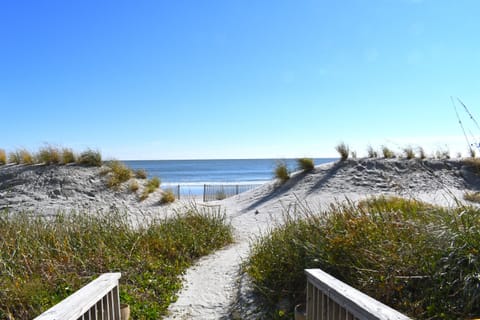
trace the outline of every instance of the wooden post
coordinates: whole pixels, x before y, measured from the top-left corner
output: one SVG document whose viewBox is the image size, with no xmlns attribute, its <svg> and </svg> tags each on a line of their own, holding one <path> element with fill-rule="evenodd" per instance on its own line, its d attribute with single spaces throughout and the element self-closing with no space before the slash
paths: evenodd
<svg viewBox="0 0 480 320">
<path fill-rule="evenodd" d="M 205 183 L 204 185 L 203 198 L 203 202 L 206 202 L 206 187 L 207 187 Z"/>
</svg>

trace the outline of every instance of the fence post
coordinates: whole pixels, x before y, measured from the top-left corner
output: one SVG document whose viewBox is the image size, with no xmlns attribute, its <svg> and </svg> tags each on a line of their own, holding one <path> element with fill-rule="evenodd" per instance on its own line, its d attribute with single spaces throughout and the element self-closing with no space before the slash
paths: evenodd
<svg viewBox="0 0 480 320">
<path fill-rule="evenodd" d="M 203 202 L 206 202 L 206 184 L 204 184 L 203 198 Z"/>
<path fill-rule="evenodd" d="M 236 185 L 236 195 L 240 194 L 239 193 L 239 185 Z"/>
<path fill-rule="evenodd" d="M 177 188 L 177 197 L 179 201 L 180 199 L 180 186 L 178 183 Z"/>
</svg>

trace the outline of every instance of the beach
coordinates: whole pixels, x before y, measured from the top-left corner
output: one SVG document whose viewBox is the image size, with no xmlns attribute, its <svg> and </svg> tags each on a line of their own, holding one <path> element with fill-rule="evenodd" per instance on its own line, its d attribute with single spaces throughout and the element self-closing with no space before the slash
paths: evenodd
<svg viewBox="0 0 480 320">
<path fill-rule="evenodd" d="M 183 287 L 179 293 L 177 301 L 170 305 L 168 319 L 229 319 L 234 316 L 243 319 L 258 319 L 248 279 L 241 271 L 241 264 L 248 257 L 251 241 L 281 223 L 285 213 L 294 213 L 298 207 L 307 207 L 313 212 L 321 212 L 331 204 L 362 199 L 376 195 L 395 195 L 445 206 L 453 206 L 458 201 L 462 201 L 465 192 L 479 190 L 480 178 L 462 160 L 378 159 L 360 159 L 334 162 L 317 166 L 310 172 L 295 172 L 285 184 L 272 180 L 256 188 L 227 199 L 203 203 L 199 197 L 177 201 L 169 205 L 160 205 L 158 200 L 161 190 L 157 190 L 144 201 L 139 202 L 136 195 L 128 192 L 125 188 L 114 191 L 105 187 L 105 177 L 100 175 L 101 168 L 88 168 L 76 165 L 58 166 L 30 165 L 8 165 L 0 167 L 0 209 L 7 209 L 11 212 L 27 210 L 38 214 L 51 215 L 59 211 L 79 210 L 94 213 L 99 210 L 124 210 L 132 216 L 148 213 L 160 216 L 167 216 L 193 204 L 199 207 L 224 212 L 233 229 L 235 243 L 198 260 L 183 276 Z"/>
</svg>

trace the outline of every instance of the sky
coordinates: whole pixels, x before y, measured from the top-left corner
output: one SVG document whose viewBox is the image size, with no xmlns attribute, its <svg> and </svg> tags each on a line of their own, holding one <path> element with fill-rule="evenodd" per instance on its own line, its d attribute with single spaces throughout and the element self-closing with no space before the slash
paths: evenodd
<svg viewBox="0 0 480 320">
<path fill-rule="evenodd" d="M 337 156 L 334 146 L 343 141 L 361 157 L 369 145 L 378 148 L 384 144 L 397 151 L 408 146 L 421 146 L 429 152 L 440 150 L 467 153 L 468 146 L 456 116 L 451 97 L 459 97 L 480 121 L 480 18 L 480 1 L 476 0 L 274 0 L 132 0 L 0 0 L 0 147 L 8 151 L 24 148 L 34 151 L 47 144 L 79 150 L 98 149 L 104 157 L 123 160 L 138 159 L 281 158 Z M 480 136 L 480 131 L 457 102 L 459 114 L 470 140 Z"/>
</svg>

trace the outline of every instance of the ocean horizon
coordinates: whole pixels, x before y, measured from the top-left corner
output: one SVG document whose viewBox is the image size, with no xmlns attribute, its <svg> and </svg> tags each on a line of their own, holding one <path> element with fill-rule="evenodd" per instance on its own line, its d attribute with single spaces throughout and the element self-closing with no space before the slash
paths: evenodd
<svg viewBox="0 0 480 320">
<path fill-rule="evenodd" d="M 278 162 L 285 162 L 290 171 L 297 171 L 297 159 L 201 159 L 199 160 L 126 160 L 122 161 L 128 166 L 133 169 L 145 169 L 149 178 L 156 176 L 160 178 L 162 187 L 166 189 L 173 188 L 180 188 L 181 195 L 188 195 L 197 196 L 202 194 L 204 185 L 260 185 L 274 179 L 274 170 Z M 337 158 L 313 158 L 315 165 L 332 162 L 337 160 Z"/>
</svg>

